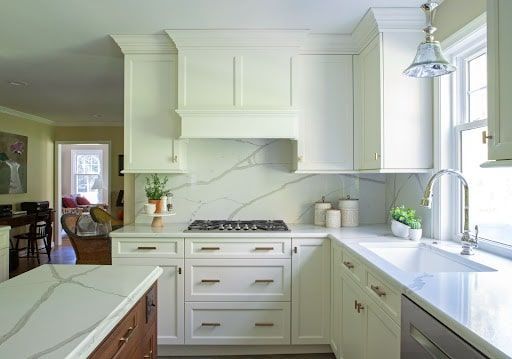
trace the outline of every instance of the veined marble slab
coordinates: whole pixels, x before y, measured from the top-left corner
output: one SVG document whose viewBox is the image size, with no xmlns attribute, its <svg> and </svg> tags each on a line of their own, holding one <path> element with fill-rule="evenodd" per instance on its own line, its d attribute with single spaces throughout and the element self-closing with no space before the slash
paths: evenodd
<svg viewBox="0 0 512 359">
<path fill-rule="evenodd" d="M 162 271 L 161 267 L 145 266 L 106 266 L 84 265 L 44 265 L 0 284 L 0 358 L 86 358 L 103 340 L 161 275 Z"/>
<path fill-rule="evenodd" d="M 346 250 L 361 256 L 368 267 L 373 269 L 443 323 L 488 356 L 492 358 L 512 358 L 512 334 L 510 327 L 512 320 L 512 288 L 509 284 L 512 273 L 512 261 L 480 250 L 468 259 L 496 269 L 494 272 L 460 272 L 420 273 L 404 272 L 379 256 L 360 243 L 367 242 L 410 242 L 391 236 L 387 225 L 376 225 L 334 229 L 310 225 L 289 225 L 291 232 L 256 233 L 236 231 L 219 233 L 197 233 L 183 232 L 188 224 L 169 224 L 161 229 L 155 229 L 145 224 L 130 225 L 111 233 L 112 237 L 159 238 L 179 237 L 183 238 L 206 237 L 218 238 L 241 237 L 270 238 L 268 237 L 294 238 L 323 237 L 342 243 Z M 454 242 L 438 241 L 437 247 L 459 256 L 461 245 Z M 432 243 L 432 240 L 424 239 L 424 243 Z"/>
</svg>

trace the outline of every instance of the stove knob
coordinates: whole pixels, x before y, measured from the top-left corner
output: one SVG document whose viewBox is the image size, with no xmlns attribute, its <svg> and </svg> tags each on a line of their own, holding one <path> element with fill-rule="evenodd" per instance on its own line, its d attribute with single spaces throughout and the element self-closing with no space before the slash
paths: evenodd
<svg viewBox="0 0 512 359">
<path fill-rule="evenodd" d="M 229 230 L 232 230 L 233 228 L 231 224 L 227 224 L 227 227 L 225 227 Z"/>
<path fill-rule="evenodd" d="M 224 230 L 225 229 L 223 224 L 220 224 L 219 226 L 219 230 Z"/>
<path fill-rule="evenodd" d="M 258 228 L 256 224 L 253 224 L 251 227 L 252 230 L 257 230 Z"/>
<path fill-rule="evenodd" d="M 241 230 L 240 224 L 238 223 L 237 222 L 235 229 L 236 230 Z"/>
<path fill-rule="evenodd" d="M 249 230 L 249 225 L 247 224 L 245 224 L 243 228 L 243 230 Z"/>
</svg>

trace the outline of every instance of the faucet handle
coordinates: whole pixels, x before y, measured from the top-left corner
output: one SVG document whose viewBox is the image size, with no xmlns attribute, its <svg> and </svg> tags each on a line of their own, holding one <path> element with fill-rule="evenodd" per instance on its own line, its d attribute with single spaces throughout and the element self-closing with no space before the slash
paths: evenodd
<svg viewBox="0 0 512 359">
<path fill-rule="evenodd" d="M 477 225 L 475 225 L 475 233 L 473 241 L 474 241 L 473 244 L 474 248 L 477 248 L 478 246 L 478 242 L 479 236 L 478 238 L 479 232 L 479 226 Z"/>
</svg>

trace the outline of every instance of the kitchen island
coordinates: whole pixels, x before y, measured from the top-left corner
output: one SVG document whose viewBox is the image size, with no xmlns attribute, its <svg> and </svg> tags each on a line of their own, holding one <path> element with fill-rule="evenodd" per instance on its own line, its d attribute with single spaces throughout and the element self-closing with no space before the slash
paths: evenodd
<svg viewBox="0 0 512 359">
<path fill-rule="evenodd" d="M 161 268 L 153 266 L 106 266 L 84 265 L 44 265 L 0 284 L 0 319 L 0 358 L 75 358 L 100 357 L 101 352 L 94 352 L 98 348 L 107 348 L 112 333 L 120 332 L 122 339 L 130 336 L 135 339 L 135 328 L 144 329 L 144 325 L 152 324 L 156 328 L 156 312 L 152 322 L 144 321 L 146 309 L 145 305 L 148 298 L 156 297 L 156 282 L 162 272 Z M 113 349 L 123 350 L 118 337 Z M 135 321 L 135 327 L 131 330 L 129 321 Z M 129 325 L 127 329 L 121 328 L 123 324 Z M 150 304 L 156 305 L 156 300 Z"/>
</svg>

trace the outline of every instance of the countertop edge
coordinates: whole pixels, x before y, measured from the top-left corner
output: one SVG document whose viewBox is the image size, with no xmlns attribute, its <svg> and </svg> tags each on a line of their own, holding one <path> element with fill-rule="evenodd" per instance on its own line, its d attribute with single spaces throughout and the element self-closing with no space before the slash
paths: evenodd
<svg viewBox="0 0 512 359">
<path fill-rule="evenodd" d="M 112 312 L 99 323 L 97 327 L 88 334 L 65 358 L 69 359 L 82 358 L 87 358 L 101 343 L 107 336 L 124 317 L 151 287 L 158 279 L 163 272 L 162 268 L 155 266 L 154 270 L 117 306 Z"/>
</svg>

